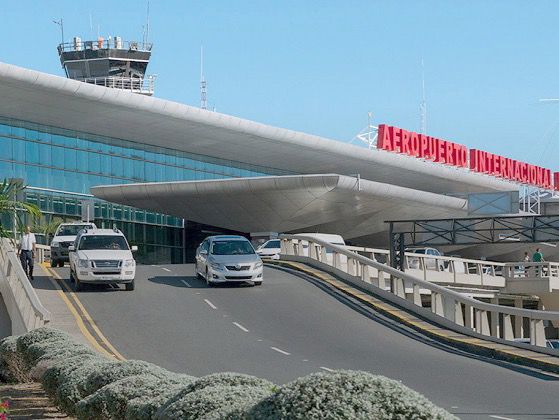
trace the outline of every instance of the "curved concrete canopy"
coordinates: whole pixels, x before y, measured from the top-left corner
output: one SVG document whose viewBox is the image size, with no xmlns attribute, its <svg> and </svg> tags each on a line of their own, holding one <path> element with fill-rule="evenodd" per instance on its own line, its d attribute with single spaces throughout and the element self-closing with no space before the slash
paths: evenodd
<svg viewBox="0 0 559 420">
<path fill-rule="evenodd" d="M 336 174 L 317 174 L 313 175 L 278 176 L 200 181 L 168 182 L 99 186 L 91 189 L 95 196 L 109 201 L 173 215 L 201 223 L 244 232 L 286 232 L 311 229 L 320 226 L 349 239 L 388 230 L 384 220 L 415 217 L 419 214 L 423 217 L 443 217 L 449 215 L 465 215 L 467 208 L 467 200 L 366 180 L 359 181 L 355 178 Z"/>
<path fill-rule="evenodd" d="M 303 174 L 321 173 L 360 174 L 362 178 L 438 193 L 450 193 L 517 190 L 519 185 L 490 176 L 379 150 L 370 150 L 350 144 L 290 130 L 270 126 L 165 100 L 85 83 L 6 64 L 0 62 L 0 115 L 53 126 L 168 148 Z"/>
</svg>

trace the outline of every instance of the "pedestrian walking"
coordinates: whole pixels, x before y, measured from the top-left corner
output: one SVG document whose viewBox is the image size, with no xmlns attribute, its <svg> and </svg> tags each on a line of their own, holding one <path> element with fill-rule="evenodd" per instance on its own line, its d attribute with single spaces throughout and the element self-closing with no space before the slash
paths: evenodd
<svg viewBox="0 0 559 420">
<path fill-rule="evenodd" d="M 524 276 L 524 277 L 528 277 L 528 275 L 527 264 L 531 262 L 531 258 L 528 252 L 526 251 L 524 254 L 524 256 L 523 260 L 524 264 L 520 266 L 521 273 L 522 271 Z"/>
<path fill-rule="evenodd" d="M 29 279 L 33 280 L 34 259 L 36 247 L 36 240 L 35 236 L 31 231 L 31 227 L 27 225 L 26 231 L 22 237 L 20 242 L 19 249 L 19 254 L 21 263 L 24 270 Z"/>
<path fill-rule="evenodd" d="M 533 256 L 533 262 L 543 262 L 545 261 L 543 255 L 540 248 L 537 248 L 536 251 Z"/>
</svg>

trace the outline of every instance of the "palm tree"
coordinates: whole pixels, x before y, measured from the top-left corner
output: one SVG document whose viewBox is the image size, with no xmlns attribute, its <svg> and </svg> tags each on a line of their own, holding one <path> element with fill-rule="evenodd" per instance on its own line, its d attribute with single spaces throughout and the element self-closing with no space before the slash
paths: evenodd
<svg viewBox="0 0 559 420">
<path fill-rule="evenodd" d="M 44 235 L 47 246 L 50 242 L 50 239 L 55 233 L 60 224 L 64 222 L 63 218 L 58 217 L 54 217 L 48 222 L 43 222 L 42 224 L 40 219 L 32 226 L 33 232 L 38 233 Z"/>
<path fill-rule="evenodd" d="M 26 202 L 20 199 L 25 188 L 21 180 L 5 179 L 0 186 L 0 215 L 7 214 L 14 218 L 17 225 L 13 227 L 14 231 L 16 228 L 23 232 L 23 221 L 22 214 L 25 213 L 29 214 L 35 220 L 41 216 L 41 211 L 36 205 Z M 8 237 L 12 236 L 2 224 L 0 219 L 0 237 Z"/>
</svg>

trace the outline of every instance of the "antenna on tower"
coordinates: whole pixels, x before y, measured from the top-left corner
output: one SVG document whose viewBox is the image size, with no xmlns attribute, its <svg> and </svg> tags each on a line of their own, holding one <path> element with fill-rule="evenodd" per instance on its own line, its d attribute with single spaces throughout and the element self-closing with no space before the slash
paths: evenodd
<svg viewBox="0 0 559 420">
<path fill-rule="evenodd" d="M 144 31 L 144 37 L 143 41 L 144 45 L 147 44 L 147 43 L 149 39 L 149 35 L 150 17 L 150 5 L 149 0 L 147 2 L 147 3 L 146 26 L 145 24 Z"/>
<path fill-rule="evenodd" d="M 203 46 L 201 46 L 200 51 L 200 108 L 203 109 L 207 109 L 207 84 L 204 76 L 203 69 Z"/>
<path fill-rule="evenodd" d="M 427 128 L 427 107 L 425 89 L 425 82 L 424 61 L 422 57 L 421 61 L 422 79 L 422 100 L 420 104 L 420 134 L 426 134 Z"/>
</svg>

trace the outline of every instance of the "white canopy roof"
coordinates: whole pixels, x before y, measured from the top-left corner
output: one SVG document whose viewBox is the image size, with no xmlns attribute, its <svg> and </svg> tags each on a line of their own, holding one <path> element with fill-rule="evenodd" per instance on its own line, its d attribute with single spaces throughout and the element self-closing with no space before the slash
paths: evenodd
<svg viewBox="0 0 559 420">
<path fill-rule="evenodd" d="M 365 179 L 439 193 L 475 192 L 518 189 L 517 185 L 494 177 L 378 150 L 371 150 L 341 142 L 290 130 L 270 126 L 165 100 L 84 83 L 7 64 L 0 62 L 0 115 L 48 125 L 143 143 L 304 174 L 321 173 L 359 174 Z"/>
<path fill-rule="evenodd" d="M 386 232 L 385 220 L 421 217 L 444 217 L 450 215 L 466 215 L 468 203 L 463 199 L 365 180 L 359 181 L 355 178 L 336 174 L 315 174 L 311 175 L 279 176 L 216 180 L 131 184 L 93 187 L 92 191 L 95 196 L 109 201 L 173 215 L 205 224 L 246 232 L 261 232 L 265 231 L 280 232 L 307 230 L 338 233 L 348 239 Z"/>
</svg>

